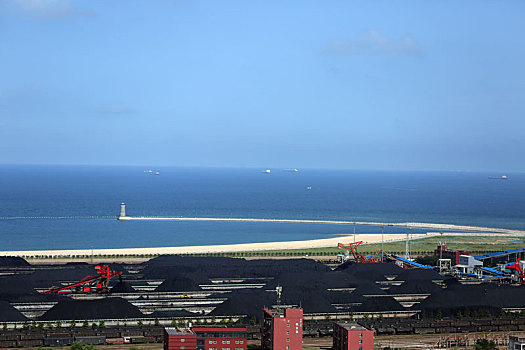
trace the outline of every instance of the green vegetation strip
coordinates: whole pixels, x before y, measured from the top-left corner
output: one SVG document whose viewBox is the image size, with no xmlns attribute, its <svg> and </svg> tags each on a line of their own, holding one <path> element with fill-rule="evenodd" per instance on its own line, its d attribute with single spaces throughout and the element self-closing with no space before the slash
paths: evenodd
<svg viewBox="0 0 525 350">
<path fill-rule="evenodd" d="M 466 251 L 472 254 L 479 254 L 500 251 L 525 247 L 523 241 L 518 239 L 514 236 L 491 236 L 469 235 L 463 235 L 459 236 L 446 236 L 442 237 L 436 236 L 423 238 L 410 241 L 410 251 L 413 256 L 434 254 L 433 253 L 441 240 L 449 249 Z M 306 256 L 310 257 L 323 256 L 327 256 L 334 257 L 338 254 L 344 253 L 344 251 L 335 247 L 327 247 L 323 248 L 297 249 L 255 251 L 208 253 L 202 253 L 182 254 L 188 256 L 245 257 L 289 257 Z M 397 255 L 403 255 L 405 251 L 405 241 L 383 243 L 383 247 L 386 252 Z M 139 254 L 135 255 L 119 254 L 113 255 L 95 255 L 94 259 L 107 259 L 116 258 L 120 259 L 133 258 L 153 258 L 159 255 L 151 254 Z M 368 255 L 377 253 L 381 248 L 381 242 L 372 244 L 363 244 L 358 247 L 359 253 Z M 91 255 L 75 255 L 71 256 L 28 256 L 24 258 L 82 259 L 90 258 Z"/>
</svg>

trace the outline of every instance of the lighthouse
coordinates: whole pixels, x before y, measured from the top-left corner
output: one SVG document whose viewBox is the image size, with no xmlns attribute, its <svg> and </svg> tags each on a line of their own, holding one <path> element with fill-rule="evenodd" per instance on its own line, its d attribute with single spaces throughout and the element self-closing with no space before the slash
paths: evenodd
<svg viewBox="0 0 525 350">
<path fill-rule="evenodd" d="M 120 215 L 116 218 L 119 220 L 129 220 L 129 217 L 126 216 L 125 205 L 125 203 L 121 203 L 120 208 Z"/>
</svg>

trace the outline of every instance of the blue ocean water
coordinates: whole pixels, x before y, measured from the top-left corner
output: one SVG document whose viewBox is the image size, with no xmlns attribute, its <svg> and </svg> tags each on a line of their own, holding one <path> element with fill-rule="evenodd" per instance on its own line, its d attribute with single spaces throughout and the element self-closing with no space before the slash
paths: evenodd
<svg viewBox="0 0 525 350">
<path fill-rule="evenodd" d="M 116 220 L 121 202 L 125 202 L 129 216 L 239 217 L 249 218 L 322 219 L 395 222 L 427 222 L 525 229 L 525 174 L 509 174 L 509 180 L 489 180 L 489 176 L 498 174 L 455 172 L 415 172 L 316 170 L 302 169 L 298 172 L 287 172 L 274 168 L 270 174 L 264 174 L 258 169 L 186 168 L 159 168 L 160 176 L 149 175 L 140 167 L 56 166 L 27 166 L 1 165 L 0 170 L 0 233 L 3 250 L 149 247 L 280 241 L 325 238 L 353 232 L 353 226 L 278 223 L 177 222 L 145 221 L 121 222 Z M 359 225 L 357 233 L 379 233 L 381 228 Z M 384 232 L 406 232 L 406 229 L 389 227 Z M 26 217 L 52 217 L 44 219 L 30 219 Z M 77 217 L 64 219 L 56 217 Z"/>
</svg>

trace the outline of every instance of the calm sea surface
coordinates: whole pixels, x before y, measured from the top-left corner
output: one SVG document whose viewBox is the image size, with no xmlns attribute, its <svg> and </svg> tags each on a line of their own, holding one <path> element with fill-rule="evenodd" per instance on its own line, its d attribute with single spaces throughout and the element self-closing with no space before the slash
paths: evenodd
<svg viewBox="0 0 525 350">
<path fill-rule="evenodd" d="M 525 174 L 508 174 L 509 180 L 489 180 L 488 177 L 501 174 L 450 172 L 409 172 L 302 170 L 295 173 L 273 168 L 271 174 L 263 174 L 260 169 L 176 168 L 158 168 L 159 176 L 147 174 L 142 167 L 46 166 L 12 166 L 2 165 L 0 169 L 0 236 L 2 240 L 1 250 L 151 247 L 282 241 L 325 238 L 353 232 L 353 226 L 269 223 L 173 222 L 120 222 L 116 220 L 121 202 L 125 202 L 129 216 L 165 216 L 311 219 L 399 222 L 428 222 L 525 229 Z M 381 228 L 363 226 L 357 228 L 358 233 L 379 233 Z M 386 228 L 385 232 L 407 232 L 402 228 Z"/>
</svg>

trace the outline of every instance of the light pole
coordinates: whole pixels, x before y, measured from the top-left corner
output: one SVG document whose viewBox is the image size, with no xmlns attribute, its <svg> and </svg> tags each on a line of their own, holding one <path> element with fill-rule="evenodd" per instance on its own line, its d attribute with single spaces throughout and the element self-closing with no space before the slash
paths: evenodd
<svg viewBox="0 0 525 350">
<path fill-rule="evenodd" d="M 381 262 L 384 262 L 384 225 L 381 225 L 381 232 L 382 236 L 381 247 Z"/>
</svg>

